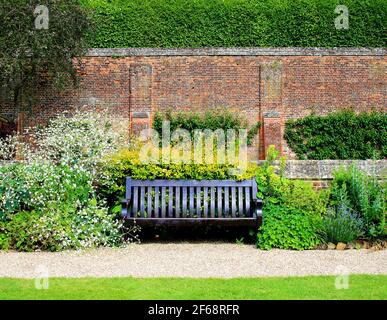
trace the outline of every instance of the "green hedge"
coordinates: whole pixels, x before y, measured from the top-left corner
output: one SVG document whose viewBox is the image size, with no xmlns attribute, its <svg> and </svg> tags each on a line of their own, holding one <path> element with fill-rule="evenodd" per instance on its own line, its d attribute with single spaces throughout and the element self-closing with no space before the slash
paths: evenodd
<svg viewBox="0 0 387 320">
<path fill-rule="evenodd" d="M 155 115 L 152 126 L 159 134 L 161 138 L 162 132 L 163 121 L 169 121 L 171 133 L 178 129 L 186 129 L 191 135 L 193 138 L 195 130 L 204 130 L 208 129 L 214 131 L 221 129 L 225 131 L 232 129 L 237 131 L 243 129 L 247 129 L 247 145 L 252 145 L 258 133 L 261 126 L 261 122 L 257 121 L 253 126 L 249 127 L 248 124 L 247 119 L 234 112 L 229 111 L 223 108 L 218 108 L 211 111 L 207 111 L 203 113 L 187 112 L 173 112 L 170 110 L 164 113 L 157 112 Z"/>
<path fill-rule="evenodd" d="M 387 2 L 383 0 L 81 0 L 85 6 L 94 9 L 96 30 L 89 37 L 91 47 L 256 47 L 286 47 L 290 46 L 313 47 L 386 47 L 386 20 Z M 347 5 L 350 17 L 348 30 L 335 30 L 334 21 L 337 15 L 334 11 L 337 5 Z"/>
<path fill-rule="evenodd" d="M 289 146 L 296 154 L 299 159 L 311 159 L 315 160 L 332 159 L 342 160 L 351 159 L 383 159 L 387 158 L 387 113 L 362 113 L 358 115 L 350 111 L 334 113 L 327 116 L 319 116 L 313 115 L 297 120 L 291 120 L 287 122 L 284 136 Z"/>
</svg>

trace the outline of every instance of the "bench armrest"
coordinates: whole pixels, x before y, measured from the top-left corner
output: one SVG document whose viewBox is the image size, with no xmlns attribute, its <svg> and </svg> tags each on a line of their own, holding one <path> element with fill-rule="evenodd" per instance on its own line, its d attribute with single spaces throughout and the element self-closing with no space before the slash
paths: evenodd
<svg viewBox="0 0 387 320">
<path fill-rule="evenodd" d="M 130 213 L 129 214 L 130 205 L 131 201 L 130 200 L 132 199 L 128 198 L 130 199 L 123 199 L 121 202 L 122 206 L 122 210 L 121 212 L 123 217 L 129 217 Z"/>
<path fill-rule="evenodd" d="M 254 217 L 259 218 L 257 217 L 262 217 L 262 209 L 263 203 L 262 199 L 253 199 L 254 208 L 253 209 L 253 213 Z"/>
</svg>

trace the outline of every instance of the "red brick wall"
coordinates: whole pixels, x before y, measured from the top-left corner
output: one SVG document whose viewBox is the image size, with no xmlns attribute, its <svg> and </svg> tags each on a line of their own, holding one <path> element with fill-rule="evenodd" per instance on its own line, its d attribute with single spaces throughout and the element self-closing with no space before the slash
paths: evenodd
<svg viewBox="0 0 387 320">
<path fill-rule="evenodd" d="M 84 58 L 81 70 L 82 81 L 79 88 L 60 93 L 46 92 L 42 89 L 43 94 L 36 106 L 26 109 L 26 125 L 30 126 L 45 121 L 56 113 L 71 108 L 86 105 L 107 110 L 123 121 L 131 121 L 133 128 L 137 130 L 150 125 L 152 114 L 158 110 L 194 110 L 198 111 L 223 106 L 246 117 L 251 124 L 264 119 L 263 131 L 260 136 L 260 153 L 262 157 L 267 146 L 273 143 L 291 158 L 293 154 L 281 137 L 286 119 L 302 117 L 311 113 L 324 114 L 347 107 L 352 107 L 357 111 L 376 109 L 386 111 L 386 93 L 387 88 L 386 75 L 387 60 L 384 54 L 350 55 L 326 52 L 322 54 L 315 53 L 302 55 L 283 52 L 270 54 L 238 54 L 234 52 L 230 55 L 224 54 L 215 55 L 192 51 L 188 55 L 173 53 L 169 55 L 164 52 L 160 54 L 125 54 L 119 57 L 104 53 L 98 56 L 98 52 Z M 0 114 L 12 117 L 11 110 L 0 104 Z M 258 158 L 257 144 L 251 149 L 252 157 Z"/>
</svg>

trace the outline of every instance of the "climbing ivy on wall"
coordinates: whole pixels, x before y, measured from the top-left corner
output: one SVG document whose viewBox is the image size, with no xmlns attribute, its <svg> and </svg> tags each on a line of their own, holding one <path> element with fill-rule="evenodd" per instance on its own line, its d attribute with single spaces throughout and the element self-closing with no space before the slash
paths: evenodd
<svg viewBox="0 0 387 320">
<path fill-rule="evenodd" d="M 312 159 L 316 160 L 329 159 L 387 159 L 387 113 L 379 113 L 377 112 L 356 114 L 351 111 L 343 111 L 324 116 L 311 115 L 301 119 L 295 120 L 289 120 L 286 124 L 285 132 L 284 136 L 289 146 L 296 154 L 299 159 Z"/>
<path fill-rule="evenodd" d="M 80 0 L 85 6 L 94 10 L 94 19 L 97 30 L 88 36 L 92 47 L 196 47 L 289 47 L 293 46 L 308 47 L 385 47 L 387 1 L 383 0 Z M 349 22 L 348 29 L 335 29 L 335 19 L 340 15 L 334 11 L 338 5 L 345 5 L 349 12 Z"/>
<path fill-rule="evenodd" d="M 195 130 L 203 130 L 208 129 L 214 131 L 220 129 L 225 130 L 232 129 L 234 130 L 247 129 L 247 145 L 252 145 L 259 132 L 262 123 L 258 121 L 253 125 L 248 127 L 247 119 L 224 108 L 217 108 L 214 110 L 202 113 L 186 112 L 173 112 L 170 110 L 164 113 L 158 112 L 155 114 L 152 127 L 162 136 L 162 131 L 163 121 L 169 121 L 171 133 L 172 132 L 178 129 L 185 129 L 193 136 Z"/>
</svg>

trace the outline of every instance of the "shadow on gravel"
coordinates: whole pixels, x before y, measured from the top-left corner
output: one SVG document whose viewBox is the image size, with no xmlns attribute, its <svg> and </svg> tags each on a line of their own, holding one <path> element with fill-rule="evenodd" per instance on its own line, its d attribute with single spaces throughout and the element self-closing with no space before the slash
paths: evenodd
<svg viewBox="0 0 387 320">
<path fill-rule="evenodd" d="M 256 229 L 249 227 L 238 227 L 204 226 L 195 226 L 191 227 L 185 226 L 161 226 L 159 227 L 142 227 L 140 235 L 141 242 L 145 243 L 150 242 L 172 242 L 179 241 L 200 242 L 217 241 L 241 244 L 251 244 L 255 243 L 256 237 Z"/>
</svg>

